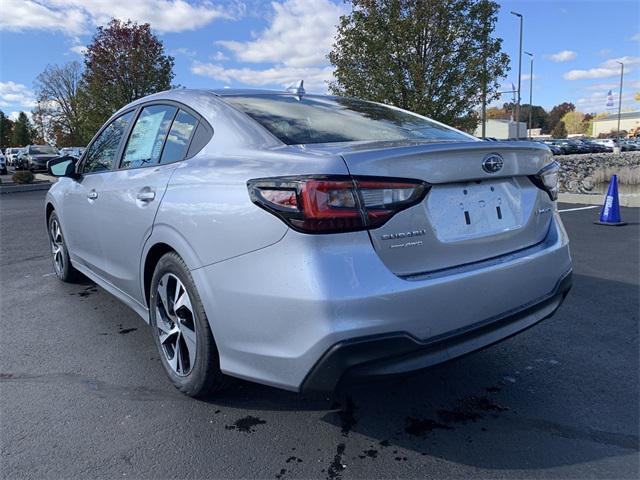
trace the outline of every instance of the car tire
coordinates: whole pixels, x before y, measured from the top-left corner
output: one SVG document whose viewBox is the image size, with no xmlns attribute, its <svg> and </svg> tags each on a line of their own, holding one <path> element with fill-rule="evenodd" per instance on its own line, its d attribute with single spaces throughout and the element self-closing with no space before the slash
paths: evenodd
<svg viewBox="0 0 640 480">
<path fill-rule="evenodd" d="M 220 371 L 218 350 L 203 306 L 190 272 L 181 257 L 176 252 L 170 252 L 161 257 L 157 264 L 152 278 L 149 298 L 150 312 L 150 323 L 154 340 L 158 349 L 163 367 L 174 386 L 183 393 L 192 397 L 202 397 L 224 389 L 228 386 L 230 379 Z"/>
<path fill-rule="evenodd" d="M 71 283 L 76 282 L 80 277 L 80 273 L 75 269 L 71 263 L 68 251 L 61 227 L 60 221 L 55 211 L 50 214 L 48 224 L 48 232 L 54 270 L 55 274 L 61 281 Z"/>
</svg>

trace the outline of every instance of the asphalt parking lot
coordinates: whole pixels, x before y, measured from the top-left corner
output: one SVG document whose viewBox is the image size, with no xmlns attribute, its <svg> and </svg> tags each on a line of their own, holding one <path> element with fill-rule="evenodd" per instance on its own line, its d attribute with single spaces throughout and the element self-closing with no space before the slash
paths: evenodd
<svg viewBox="0 0 640 480">
<path fill-rule="evenodd" d="M 486 350 L 412 376 L 352 386 L 336 400 L 304 396 L 239 381 L 229 391 L 205 401 L 186 398 L 167 382 L 147 326 L 131 311 L 92 283 L 64 285 L 53 275 L 44 225 L 43 192 L 4 194 L 0 200 L 0 341 L 1 469 L 3 478 L 418 478 L 470 477 L 481 478 L 639 478 L 639 373 L 638 358 L 640 209 L 622 209 L 622 216 L 630 225 L 620 228 L 593 226 L 598 209 L 569 211 L 561 214 L 572 241 L 574 288 L 556 316 L 515 337 Z"/>
</svg>

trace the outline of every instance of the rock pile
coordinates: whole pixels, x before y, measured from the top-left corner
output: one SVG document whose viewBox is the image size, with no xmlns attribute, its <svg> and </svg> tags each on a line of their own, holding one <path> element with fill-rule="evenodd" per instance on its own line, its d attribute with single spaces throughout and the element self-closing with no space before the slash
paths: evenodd
<svg viewBox="0 0 640 480">
<path fill-rule="evenodd" d="M 620 183 L 629 184 L 637 184 L 640 180 L 640 150 L 631 152 L 624 152 L 618 155 L 610 153 L 600 153 L 556 156 L 555 158 L 560 164 L 560 193 L 590 193 L 596 184 L 606 182 L 612 173 L 618 174 Z"/>
</svg>

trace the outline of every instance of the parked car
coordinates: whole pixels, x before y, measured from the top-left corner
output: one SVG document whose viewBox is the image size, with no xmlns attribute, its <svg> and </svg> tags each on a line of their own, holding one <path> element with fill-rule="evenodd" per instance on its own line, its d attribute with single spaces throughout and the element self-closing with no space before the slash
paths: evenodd
<svg viewBox="0 0 640 480">
<path fill-rule="evenodd" d="M 582 142 L 588 145 L 591 150 L 592 153 L 605 153 L 611 151 L 613 150 L 606 146 L 595 142 L 596 141 L 590 140 L 582 140 Z"/>
<path fill-rule="evenodd" d="M 620 144 L 622 151 L 634 151 L 638 150 L 638 147 L 635 142 L 633 142 L 629 140 L 623 139 L 624 140 L 620 140 Z"/>
<path fill-rule="evenodd" d="M 7 161 L 5 156 L 0 150 L 0 174 L 6 175 L 8 173 L 7 166 Z"/>
<path fill-rule="evenodd" d="M 84 147 L 64 147 L 59 150 L 59 155 L 62 156 L 72 156 L 78 158 L 82 157 L 81 156 L 84 151 Z"/>
<path fill-rule="evenodd" d="M 20 148 L 6 148 L 5 151 L 5 155 L 7 163 L 10 166 L 15 166 L 16 159 L 18 155 L 21 150 Z"/>
<path fill-rule="evenodd" d="M 552 145 L 556 147 L 558 149 L 560 149 L 561 154 L 564 155 L 572 153 L 576 153 L 574 149 L 570 144 L 566 143 L 561 143 L 561 141 L 557 140 L 545 140 L 545 143 L 547 146 Z"/>
<path fill-rule="evenodd" d="M 47 162 L 52 159 L 56 158 L 60 156 L 58 150 L 54 147 L 50 145 L 28 145 L 19 156 L 20 168 L 33 171 L 45 171 L 47 168 Z"/>
<path fill-rule="evenodd" d="M 407 372 L 436 364 L 495 343 L 554 314 L 570 289 L 572 268 L 568 240 L 555 204 L 558 191 L 558 165 L 547 148 L 533 142 L 486 142 L 411 112 L 351 98 L 306 94 L 298 87 L 289 93 L 248 90 L 170 90 L 138 100 L 119 110 L 93 138 L 81 160 L 66 156 L 49 162 L 50 173 L 61 178 L 47 193 L 45 207 L 54 271 L 60 280 L 69 281 L 80 271 L 135 310 L 148 323 L 166 373 L 178 389 L 195 397 L 223 388 L 229 375 L 295 391 L 329 391 L 348 377 Z"/>
<path fill-rule="evenodd" d="M 602 145 L 606 148 L 607 148 L 607 151 L 612 152 L 614 147 L 616 146 L 616 143 L 614 139 L 594 139 L 593 142 Z"/>
<path fill-rule="evenodd" d="M 552 142 L 548 141 L 539 142 L 548 147 L 554 155 L 562 155 L 563 153 L 562 149 L 556 145 Z"/>
</svg>

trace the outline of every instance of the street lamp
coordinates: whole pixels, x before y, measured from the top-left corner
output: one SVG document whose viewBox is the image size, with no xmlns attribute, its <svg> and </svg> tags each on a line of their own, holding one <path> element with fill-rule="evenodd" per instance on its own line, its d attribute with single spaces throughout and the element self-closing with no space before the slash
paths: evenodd
<svg viewBox="0 0 640 480">
<path fill-rule="evenodd" d="M 533 53 L 525 51 L 523 52 L 530 57 L 530 96 L 529 111 L 528 132 L 528 136 L 531 140 L 532 120 L 532 107 L 533 109 L 532 100 L 532 95 L 533 73 L 533 65 L 534 57 Z"/>
<path fill-rule="evenodd" d="M 520 134 L 519 129 L 520 124 L 519 120 L 521 95 L 521 78 L 522 56 L 523 25 L 523 15 L 517 12 L 511 11 L 510 13 L 515 16 L 519 17 L 520 25 L 519 53 L 518 70 L 518 81 L 517 94 L 516 111 L 517 133 L 517 137 L 519 140 Z"/>
<path fill-rule="evenodd" d="M 622 93 L 623 83 L 624 63 L 619 61 L 615 61 L 621 65 L 620 83 L 619 98 L 619 106 L 618 110 L 617 129 L 618 143 L 619 145 L 620 135 L 620 127 L 621 105 Z"/>
</svg>

